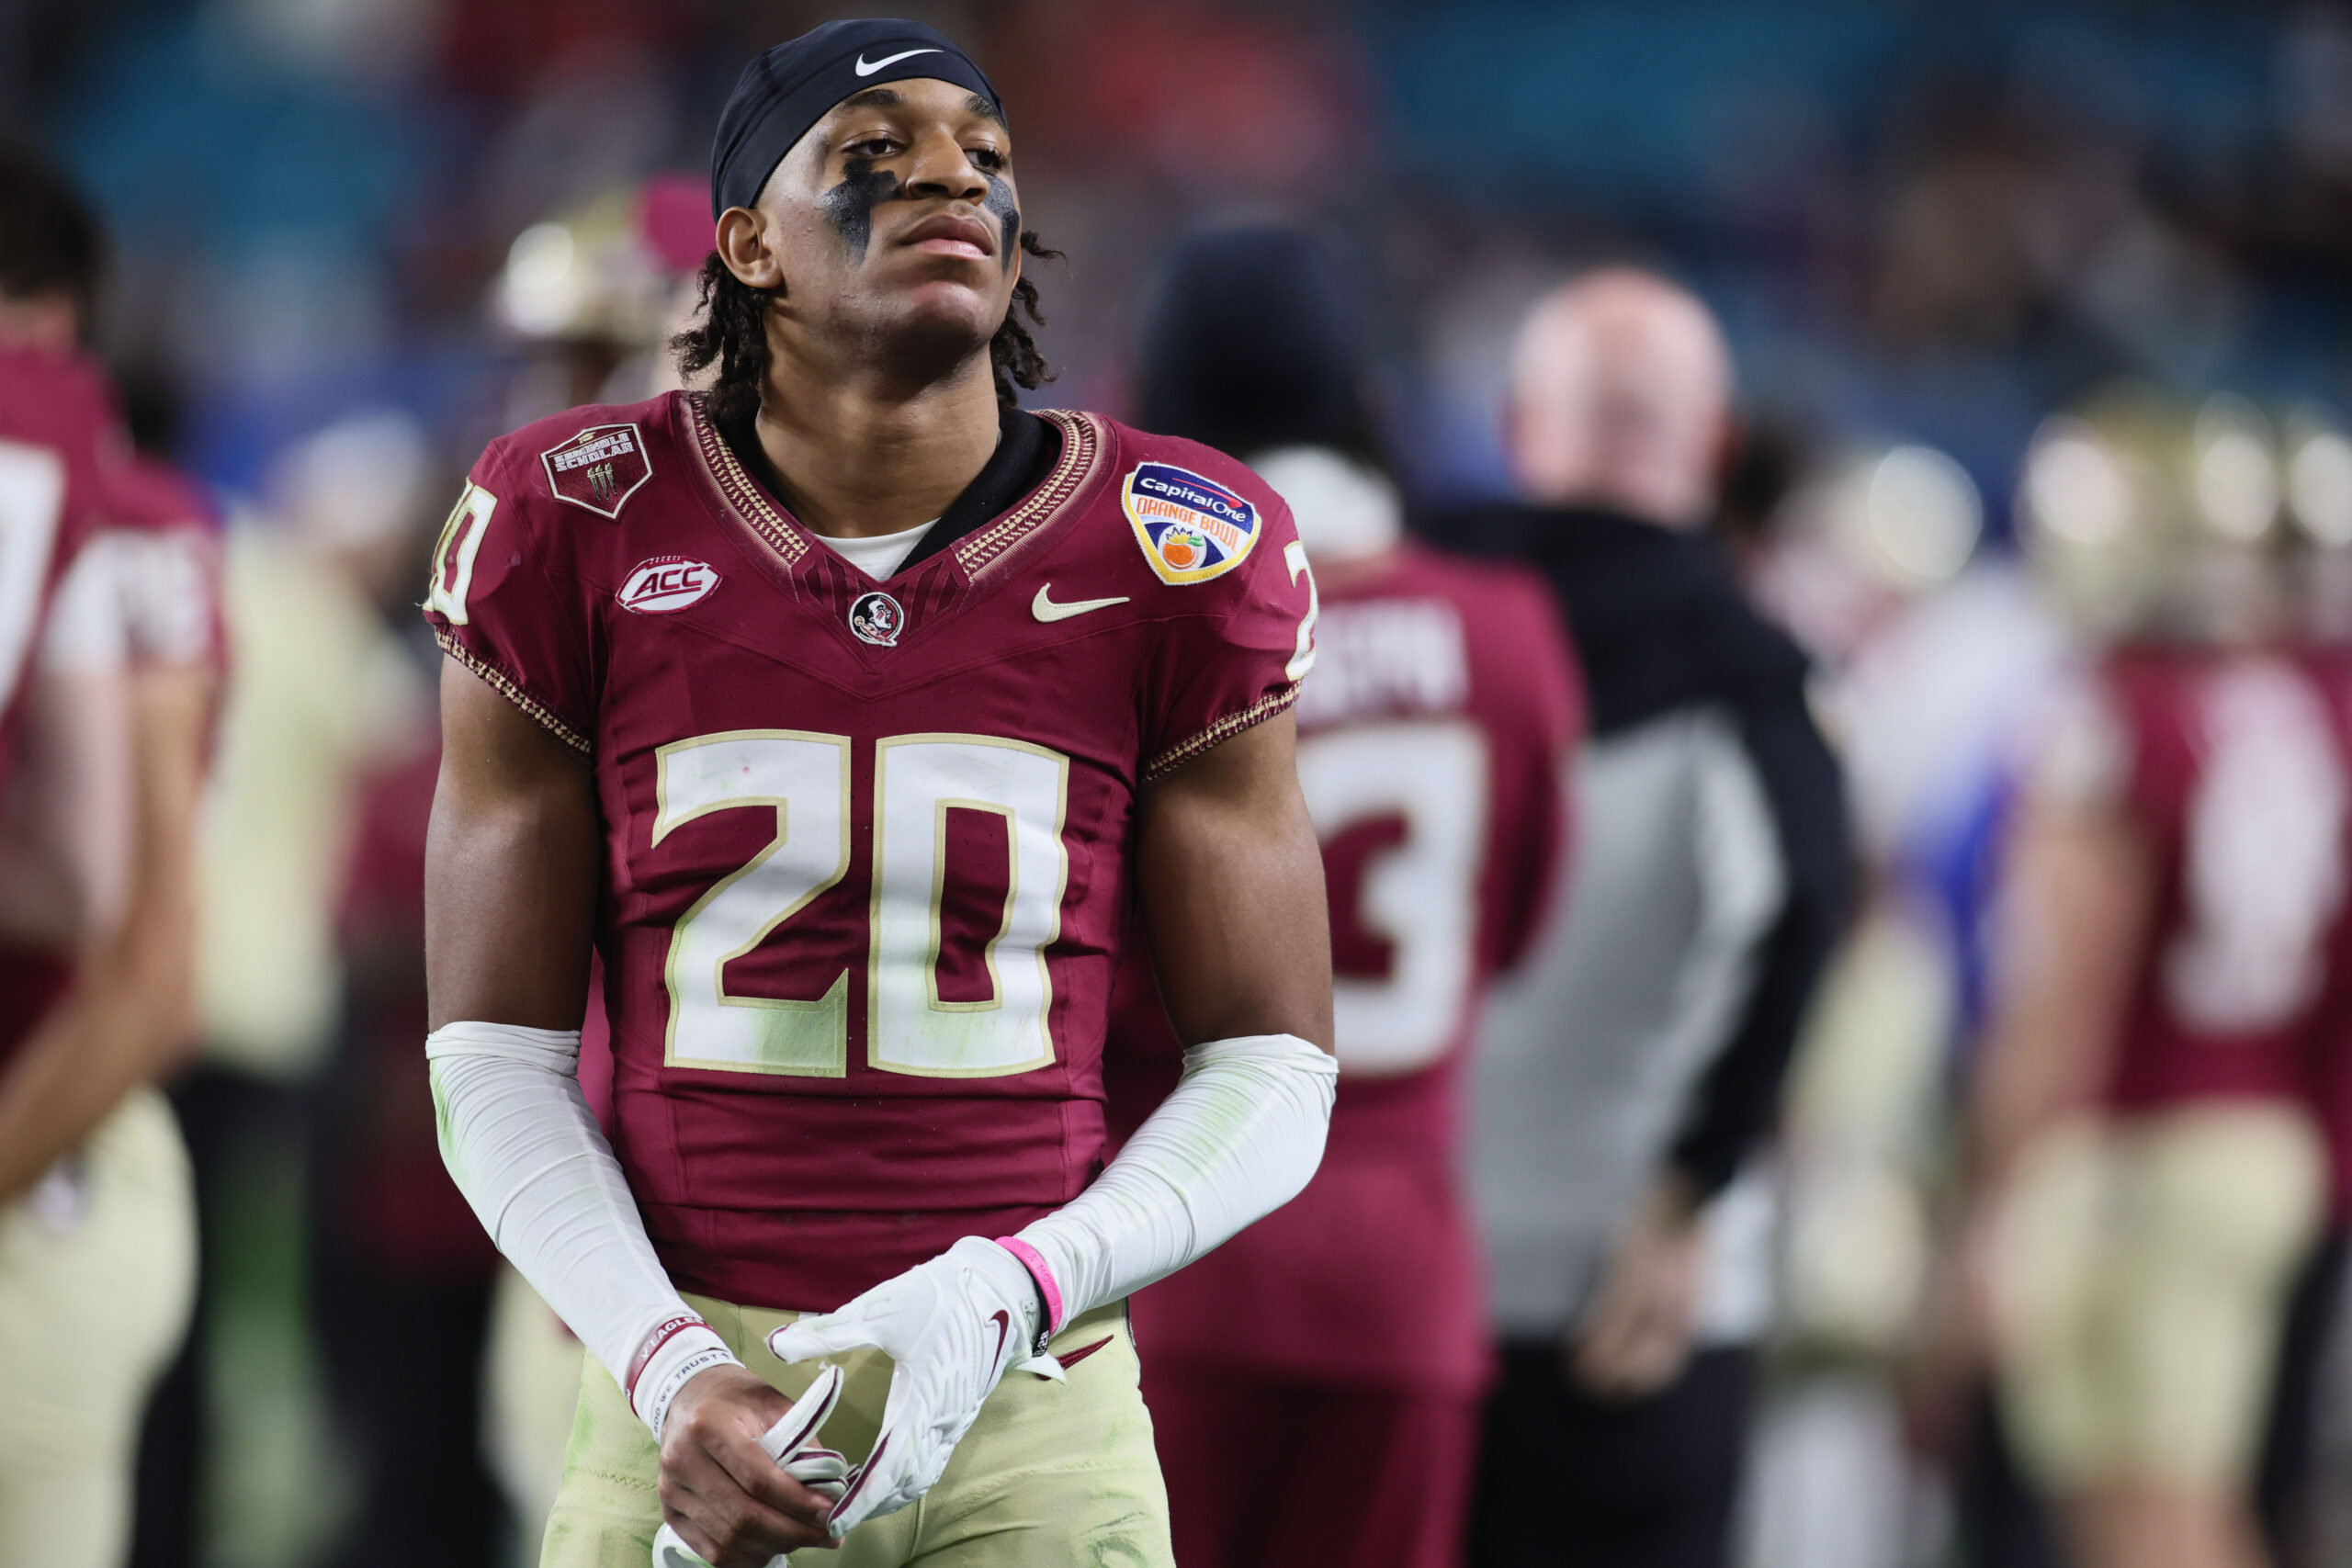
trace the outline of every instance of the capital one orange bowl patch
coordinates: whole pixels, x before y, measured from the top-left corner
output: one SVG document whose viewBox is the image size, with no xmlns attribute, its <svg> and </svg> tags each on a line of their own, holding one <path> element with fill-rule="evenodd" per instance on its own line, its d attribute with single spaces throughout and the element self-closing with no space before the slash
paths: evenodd
<svg viewBox="0 0 2352 1568">
<path fill-rule="evenodd" d="M 1180 585 L 1209 581 L 1235 568 L 1247 557 L 1262 532 L 1262 522 L 1252 503 L 1234 491 L 1188 469 L 1164 463 L 1144 462 L 1128 474 L 1121 492 L 1122 504 L 1152 570 L 1165 583 Z"/>
</svg>

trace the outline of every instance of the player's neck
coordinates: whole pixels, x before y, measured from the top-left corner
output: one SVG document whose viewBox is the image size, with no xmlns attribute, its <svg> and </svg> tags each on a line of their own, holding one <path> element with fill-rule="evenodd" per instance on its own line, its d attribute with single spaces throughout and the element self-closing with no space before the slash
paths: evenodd
<svg viewBox="0 0 2352 1568">
<path fill-rule="evenodd" d="M 858 378 L 831 378 L 808 368 L 779 367 L 770 378 L 756 425 L 757 438 L 799 520 L 816 533 L 835 537 L 862 537 L 904 531 L 940 516 L 981 471 L 995 450 L 1001 430 L 991 366 L 985 353 L 956 376 L 912 390 L 876 386 Z"/>
</svg>

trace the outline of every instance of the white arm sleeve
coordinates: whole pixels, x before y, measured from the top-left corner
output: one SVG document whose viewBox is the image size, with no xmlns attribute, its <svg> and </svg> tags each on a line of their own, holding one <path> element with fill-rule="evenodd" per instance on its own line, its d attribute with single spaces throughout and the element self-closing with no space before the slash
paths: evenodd
<svg viewBox="0 0 2352 1568">
<path fill-rule="evenodd" d="M 456 1022 L 433 1032 L 426 1043 L 443 1156 L 453 1179 L 503 1253 L 629 1393 L 633 1408 L 658 1433 L 670 1399 L 696 1372 L 737 1359 L 680 1297 L 653 1252 L 626 1179 L 576 1078 L 580 1033 L 481 1022 Z"/>
<path fill-rule="evenodd" d="M 1295 1036 L 1281 1034 L 1223 1039 L 1188 1050 L 1180 1083 L 1095 1182 L 1076 1199 L 1012 1238 L 1036 1255 L 1049 1278 L 1039 1278 L 1055 1326 L 1171 1274 L 1298 1195 L 1313 1176 L 1322 1157 L 1336 1087 L 1337 1065 L 1330 1055 Z"/>
</svg>

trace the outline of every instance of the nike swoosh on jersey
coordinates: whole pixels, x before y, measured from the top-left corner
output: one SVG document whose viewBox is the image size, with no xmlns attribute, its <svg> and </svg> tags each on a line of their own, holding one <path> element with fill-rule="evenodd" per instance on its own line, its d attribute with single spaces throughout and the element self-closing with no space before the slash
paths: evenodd
<svg viewBox="0 0 2352 1568">
<path fill-rule="evenodd" d="M 855 73 L 862 77 L 870 75 L 896 62 L 920 54 L 942 51 L 935 47 L 925 47 L 900 52 L 869 63 L 861 53 L 854 64 Z"/>
<path fill-rule="evenodd" d="M 1049 596 L 1050 584 L 1041 586 L 1032 603 L 1033 615 L 1038 621 L 1050 623 L 1130 602 L 1128 595 L 1063 603 L 1053 602 Z"/>
</svg>

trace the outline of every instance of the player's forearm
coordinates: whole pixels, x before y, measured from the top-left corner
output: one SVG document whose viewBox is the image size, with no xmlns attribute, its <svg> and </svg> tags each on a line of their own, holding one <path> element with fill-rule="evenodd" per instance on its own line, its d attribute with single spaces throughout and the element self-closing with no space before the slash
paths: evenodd
<svg viewBox="0 0 2352 1568">
<path fill-rule="evenodd" d="M 2132 982 L 2132 963 L 2153 905 L 2148 855 L 2137 837 L 2120 823 L 2030 806 L 2013 843 L 2010 865 L 2012 887 L 2000 942 L 2002 987 L 1971 1096 L 1967 1157 L 1972 1186 L 1987 1193 L 2002 1190 L 2024 1152 L 2056 1123 L 2095 1103 L 2110 1072 Z"/>
<path fill-rule="evenodd" d="M 85 1139 L 133 1088 L 168 1073 L 192 1045 L 196 928 L 195 824 L 210 682 L 208 671 L 171 670 L 138 675 L 132 686 L 137 790 L 130 834 L 132 875 L 128 911 L 117 929 L 83 961 L 74 987 L 36 1031 L 0 1085 L 0 1201 L 16 1195 Z"/>
<path fill-rule="evenodd" d="M 1221 745 L 1160 783 L 1144 801 L 1137 849 L 1137 875 L 1163 997 L 1187 1050 L 1182 1079 L 1092 1186 L 1069 1204 L 1012 1238 L 1046 1295 L 1055 1324 L 1123 1296 L 1183 1267 L 1298 1194 L 1319 1166 L 1335 1092 L 1329 932 L 1319 852 L 1296 784 L 1293 719 L 1285 714 Z"/>
<path fill-rule="evenodd" d="M 658 1430 L 669 1400 L 695 1372 L 734 1358 L 678 1295 L 654 1253 L 625 1178 L 577 1083 L 578 1032 L 460 1021 L 436 1031 L 427 1043 L 442 1152 L 451 1176 L 501 1250 L 621 1384 L 640 1416 Z"/>
<path fill-rule="evenodd" d="M 1045 1292 L 1055 1325 L 1174 1272 L 1298 1195 L 1320 1164 L 1336 1087 L 1337 1065 L 1328 1053 L 1294 1036 L 1275 1035 L 1216 1042 L 1188 1050 L 1181 1083 L 1094 1183 L 1069 1204 L 1023 1230 L 1015 1239 Z"/>
<path fill-rule="evenodd" d="M 10 1201 L 35 1183 L 61 1157 L 78 1147 L 131 1089 L 153 1077 L 161 1055 L 152 1013 L 138 996 L 110 984 L 104 970 L 86 972 L 30 1036 L 0 1080 L 0 1202 Z"/>
<path fill-rule="evenodd" d="M 57 1159 L 79 1145 L 132 1088 L 164 1075 L 183 1059 L 191 1043 L 195 919 L 191 891 L 183 887 L 154 889 L 142 898 L 121 932 L 84 964 L 74 987 L 37 1029 L 0 1083 L 0 1201 L 29 1187 Z"/>
</svg>

